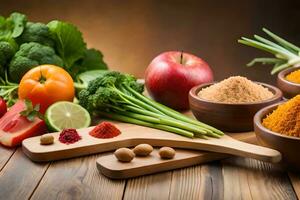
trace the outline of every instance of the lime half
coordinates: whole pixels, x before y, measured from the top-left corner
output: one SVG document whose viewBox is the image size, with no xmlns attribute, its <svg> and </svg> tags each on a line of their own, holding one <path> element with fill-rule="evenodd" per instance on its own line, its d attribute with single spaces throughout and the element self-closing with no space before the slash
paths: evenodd
<svg viewBox="0 0 300 200">
<path fill-rule="evenodd" d="M 89 126 L 91 122 L 91 119 L 89 114 L 88 111 L 81 106 L 77 104 L 70 102 L 65 101 L 61 101 L 51 105 L 47 110 L 45 114 L 45 121 L 49 128 L 53 131 L 60 131 L 65 128 L 72 128 L 76 129 L 85 128 Z"/>
</svg>

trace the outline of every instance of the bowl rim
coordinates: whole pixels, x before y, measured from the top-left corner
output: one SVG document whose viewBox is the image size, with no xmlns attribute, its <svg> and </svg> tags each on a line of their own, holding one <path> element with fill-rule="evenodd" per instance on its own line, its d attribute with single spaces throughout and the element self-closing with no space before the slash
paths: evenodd
<svg viewBox="0 0 300 200">
<path fill-rule="evenodd" d="M 274 111 L 278 106 L 286 102 L 287 101 L 281 101 L 281 102 L 270 105 L 259 110 L 254 116 L 253 120 L 255 125 L 262 131 L 269 134 L 275 135 L 275 136 L 287 139 L 299 140 L 300 142 L 300 137 L 284 135 L 277 132 L 275 132 L 269 129 L 262 125 L 262 119 L 267 115 Z M 264 113 L 271 108 L 271 111 L 265 114 Z M 256 131 L 255 132 L 257 135 Z"/>
<path fill-rule="evenodd" d="M 294 67 L 286 69 L 278 73 L 277 78 L 278 76 L 278 79 L 286 84 L 292 85 L 298 87 L 300 87 L 300 83 L 297 83 L 289 81 L 285 79 L 286 75 L 292 72 L 300 69 L 300 66 L 296 66 L 298 67 Z"/>
<path fill-rule="evenodd" d="M 235 103 L 217 102 L 212 101 L 204 99 L 198 96 L 197 94 L 201 88 L 207 87 L 209 86 L 218 83 L 217 81 L 215 82 L 206 83 L 195 86 L 190 90 L 189 95 L 191 97 L 196 100 L 208 103 L 219 105 L 237 106 L 246 105 L 258 105 L 271 102 L 277 100 L 277 99 L 281 99 L 283 95 L 282 91 L 278 88 L 272 85 L 266 83 L 254 81 L 253 82 L 263 86 L 264 87 L 270 90 L 276 91 L 275 92 L 273 96 L 273 97 L 262 101 L 256 102 L 249 102 Z"/>
</svg>

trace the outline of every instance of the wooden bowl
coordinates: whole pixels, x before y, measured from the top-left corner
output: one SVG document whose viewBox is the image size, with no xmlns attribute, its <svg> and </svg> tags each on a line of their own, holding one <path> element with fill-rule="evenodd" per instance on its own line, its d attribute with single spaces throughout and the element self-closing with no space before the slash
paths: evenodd
<svg viewBox="0 0 300 200">
<path fill-rule="evenodd" d="M 282 71 L 278 74 L 277 79 L 277 84 L 278 88 L 282 90 L 283 94 L 284 97 L 288 99 L 289 99 L 299 94 L 300 94 L 300 84 L 294 83 L 289 81 L 285 79 L 286 75 L 287 75 L 292 72 L 296 70 L 300 69 L 300 67 L 293 67 L 295 68 L 290 68 Z"/>
<path fill-rule="evenodd" d="M 266 128 L 262 125 L 262 119 L 266 117 L 266 115 L 270 113 L 277 108 L 277 106 L 281 104 L 282 102 L 263 108 L 258 112 L 257 112 L 254 118 L 254 127 L 257 139 L 259 144 L 270 148 L 275 149 L 281 152 L 283 157 L 281 163 L 283 166 L 291 170 L 300 170 L 300 160 L 298 155 L 300 144 L 300 138 L 296 137 L 283 135 L 272 131 Z"/>
<path fill-rule="evenodd" d="M 262 108 L 280 101 L 282 97 L 282 92 L 277 88 L 273 86 L 263 83 L 255 82 L 269 89 L 274 95 L 273 97 L 267 100 L 255 103 L 240 103 L 236 104 L 226 103 L 221 103 L 209 101 L 201 98 L 197 95 L 200 90 L 215 83 L 203 84 L 195 87 L 190 90 L 189 95 L 189 99 L 190 107 L 195 117 L 200 121 L 206 123 L 219 129 L 223 131 L 232 132 L 242 132 L 249 131 L 253 130 L 253 118 L 256 112 Z"/>
</svg>

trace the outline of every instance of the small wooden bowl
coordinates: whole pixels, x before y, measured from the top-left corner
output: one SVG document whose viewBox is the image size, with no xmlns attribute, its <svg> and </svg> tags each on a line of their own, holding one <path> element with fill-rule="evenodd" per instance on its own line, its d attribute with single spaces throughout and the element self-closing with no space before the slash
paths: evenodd
<svg viewBox="0 0 300 200">
<path fill-rule="evenodd" d="M 285 167 L 290 170 L 300 170 L 300 160 L 298 155 L 300 143 L 300 138 L 296 137 L 283 135 L 272 131 L 264 127 L 261 122 L 266 116 L 266 115 L 270 113 L 277 108 L 277 106 L 281 104 L 283 102 L 281 102 L 264 108 L 257 112 L 254 118 L 254 127 L 257 139 L 259 144 L 270 148 L 275 149 L 281 152 L 283 157 L 282 160 L 281 164 Z"/>
<path fill-rule="evenodd" d="M 191 89 L 189 93 L 189 99 L 190 107 L 195 117 L 200 121 L 206 123 L 219 129 L 223 131 L 232 132 L 242 132 L 249 131 L 253 130 L 253 118 L 256 112 L 262 108 L 280 101 L 282 97 L 282 92 L 277 88 L 273 86 L 263 83 L 255 82 L 269 89 L 274 95 L 273 97 L 267 100 L 255 103 L 240 103 L 236 104 L 226 103 L 221 103 L 209 101 L 201 98 L 197 95 L 200 90 L 215 83 L 202 84 Z"/>
<path fill-rule="evenodd" d="M 300 84 L 294 83 L 287 80 L 286 79 L 285 77 L 292 72 L 296 70 L 300 69 L 300 67 L 293 67 L 295 68 L 290 68 L 282 71 L 278 74 L 277 79 L 277 84 L 278 88 L 282 90 L 283 94 L 284 97 L 288 99 L 289 99 L 299 94 L 300 94 Z"/>
</svg>

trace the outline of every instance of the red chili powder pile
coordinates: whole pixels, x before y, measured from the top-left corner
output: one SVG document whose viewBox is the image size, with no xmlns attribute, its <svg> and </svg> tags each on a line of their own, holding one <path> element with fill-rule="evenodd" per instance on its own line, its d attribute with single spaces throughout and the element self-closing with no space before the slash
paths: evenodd
<svg viewBox="0 0 300 200">
<path fill-rule="evenodd" d="M 61 132 L 59 137 L 59 141 L 65 144 L 71 144 L 76 142 L 80 140 L 81 138 L 81 137 L 76 130 L 77 129 L 73 129 L 69 128 L 71 129 L 65 129 Z"/>
<path fill-rule="evenodd" d="M 89 132 L 90 135 L 97 138 L 112 138 L 117 136 L 122 133 L 121 132 L 116 126 L 109 122 L 103 122 L 99 124 L 94 128 L 94 129 Z"/>
</svg>

